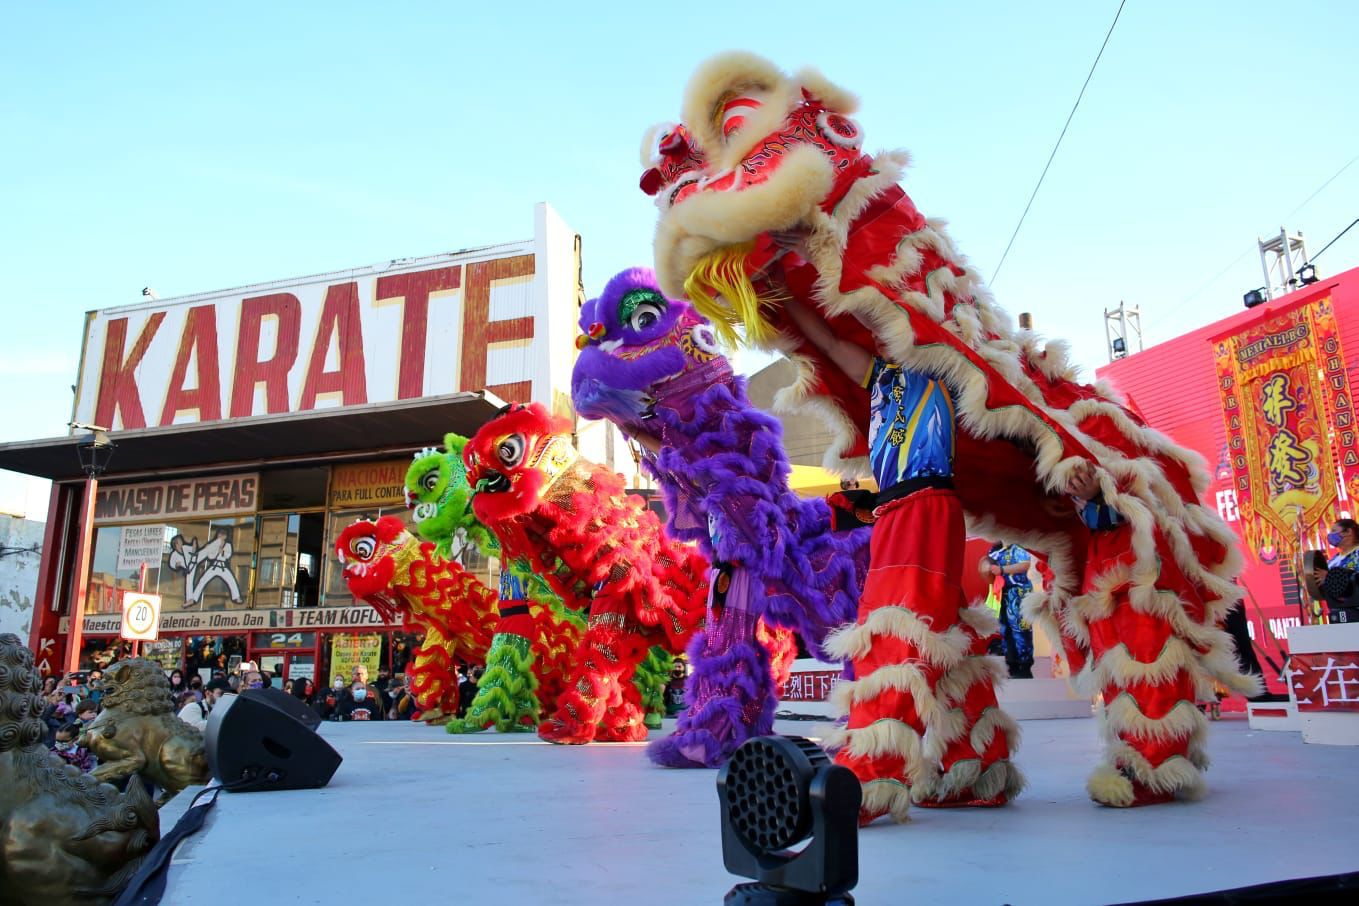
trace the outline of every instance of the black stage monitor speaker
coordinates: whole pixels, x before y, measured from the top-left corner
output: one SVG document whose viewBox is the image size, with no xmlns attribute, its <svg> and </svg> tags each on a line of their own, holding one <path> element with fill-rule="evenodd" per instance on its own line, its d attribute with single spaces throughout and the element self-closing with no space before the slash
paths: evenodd
<svg viewBox="0 0 1359 906">
<path fill-rule="evenodd" d="M 320 788 L 328 784 L 343 759 L 316 731 L 320 718 L 301 700 L 275 689 L 251 689 L 236 695 L 224 695 L 211 712 L 205 732 L 206 753 L 213 776 L 229 791 L 247 791 Z"/>
</svg>

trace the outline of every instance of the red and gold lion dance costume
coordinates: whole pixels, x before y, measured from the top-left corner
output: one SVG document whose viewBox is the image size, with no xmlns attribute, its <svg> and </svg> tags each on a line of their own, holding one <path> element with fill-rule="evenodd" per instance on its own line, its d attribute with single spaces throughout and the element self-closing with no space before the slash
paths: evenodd
<svg viewBox="0 0 1359 906">
<path fill-rule="evenodd" d="M 832 651 L 850 657 L 857 678 L 837 690 L 849 713 L 847 726 L 831 743 L 864 784 L 864 821 L 885 813 L 904 821 L 911 800 L 927 805 L 1002 804 L 1023 782 L 1008 762 L 1015 726 L 994 704 L 995 667 L 976 655 L 985 626 L 965 609 L 961 588 L 962 515 L 972 534 L 1018 543 L 1046 558 L 1053 582 L 1029 607 L 1060 638 L 1081 678 L 1103 693 L 1109 746 L 1087 789 L 1097 802 L 1126 807 L 1200 792 L 1206 724 L 1193 702 L 1217 681 L 1247 693 L 1255 683 L 1237 673 L 1229 637 L 1218 627 L 1239 593 L 1234 583 L 1241 564 L 1231 531 L 1200 499 L 1209 479 L 1198 457 L 1144 424 L 1109 387 L 1080 385 L 1061 345 L 1015 329 L 936 221 L 923 217 L 898 183 L 908 162 L 905 153 L 864 154 L 854 97 L 811 70 L 791 78 L 760 57 L 736 52 L 711 59 L 690 79 L 680 125 L 652 132 L 642 185 L 661 210 L 655 245 L 657 275 L 666 293 L 688 296 L 729 340 L 739 324 L 748 342 L 788 355 L 799 373 L 776 401 L 781 409 L 819 413 L 836 437 L 825 464 L 844 473 L 866 471 L 870 392 L 837 368 L 794 318 L 809 309 L 824 334 L 947 387 L 956 424 L 953 488 L 916 492 L 892 505 L 910 508 L 891 533 L 873 536 L 873 559 L 890 552 L 892 579 L 875 584 L 873 563 L 856 624 L 837 636 Z M 1072 505 L 1066 496 L 1080 487 L 1089 497 Z"/>
<path fill-rule="evenodd" d="M 569 686 L 558 699 L 555 715 L 539 725 L 539 736 L 555 743 L 582 744 L 594 741 L 640 741 L 647 737 L 639 693 L 630 678 L 652 644 L 674 653 L 682 652 L 704 617 L 707 565 L 696 550 L 666 538 L 658 517 L 637 497 L 626 493 L 619 475 L 581 459 L 570 441 L 570 424 L 536 404 L 512 406 L 481 428 L 463 450 L 469 480 L 475 489 L 472 505 L 476 517 L 496 535 L 507 559 L 525 558 L 546 579 L 569 609 L 588 611 L 587 629 L 578 650 Z"/>
<path fill-rule="evenodd" d="M 427 722 L 450 719 L 458 712 L 459 694 L 455 673 L 457 659 L 484 664 L 494 636 L 513 635 L 525 638 L 532 660 L 532 673 L 543 701 L 552 701 L 562 693 L 580 633 L 574 625 L 538 602 L 500 602 L 498 595 L 456 562 L 442 558 L 432 542 L 419 542 L 396 516 L 385 516 L 375 521 L 360 519 L 346 528 L 335 541 L 335 552 L 344 566 L 344 577 L 352 595 L 375 608 L 387 623 L 402 615 L 404 627 L 426 634 L 407 669 L 411 690 Z M 525 713 L 521 719 L 531 728 L 538 715 Z"/>
</svg>

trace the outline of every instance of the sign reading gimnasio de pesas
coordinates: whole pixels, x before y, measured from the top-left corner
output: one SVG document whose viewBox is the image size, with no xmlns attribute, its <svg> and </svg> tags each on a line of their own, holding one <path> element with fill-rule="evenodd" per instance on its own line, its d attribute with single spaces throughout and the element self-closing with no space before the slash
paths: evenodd
<svg viewBox="0 0 1359 906">
<path fill-rule="evenodd" d="M 211 518 L 250 514 L 256 510 L 260 476 L 256 472 L 222 476 L 127 484 L 101 484 L 98 488 L 95 505 L 95 522 L 104 525 L 155 520 L 167 521 L 206 517 Z"/>
</svg>

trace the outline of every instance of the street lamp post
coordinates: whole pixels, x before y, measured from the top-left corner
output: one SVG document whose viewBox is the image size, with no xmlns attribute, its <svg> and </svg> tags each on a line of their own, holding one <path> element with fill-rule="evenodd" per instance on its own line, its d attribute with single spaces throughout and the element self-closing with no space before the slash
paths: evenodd
<svg viewBox="0 0 1359 906">
<path fill-rule="evenodd" d="M 78 670 L 83 639 L 83 624 L 93 541 L 95 506 L 99 477 L 107 468 L 115 447 L 108 437 L 107 430 L 93 426 L 73 425 L 92 432 L 77 443 L 77 454 L 86 478 L 80 518 L 81 522 L 74 577 L 74 595 L 70 612 L 70 623 L 67 643 L 66 672 L 70 673 Z"/>
</svg>

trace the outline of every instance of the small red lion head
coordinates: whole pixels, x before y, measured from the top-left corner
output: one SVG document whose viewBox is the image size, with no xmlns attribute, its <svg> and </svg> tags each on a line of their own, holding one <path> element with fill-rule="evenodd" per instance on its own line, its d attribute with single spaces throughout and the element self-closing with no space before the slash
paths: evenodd
<svg viewBox="0 0 1359 906">
<path fill-rule="evenodd" d="M 529 405 L 512 405 L 481 428 L 466 445 L 463 452 L 469 482 L 474 488 L 472 507 L 476 517 L 489 526 L 534 511 L 548 488 L 579 456 L 570 441 L 571 424 L 566 419 L 551 415 L 542 404 L 533 403 Z"/>
<path fill-rule="evenodd" d="M 336 556 L 344 566 L 343 574 L 350 592 L 358 599 L 373 606 L 388 621 L 393 620 L 398 608 L 397 600 L 390 586 L 395 573 L 396 564 L 393 555 L 407 541 L 414 542 L 400 519 L 394 516 L 384 516 L 376 521 L 361 519 L 344 529 L 335 542 Z"/>
</svg>

